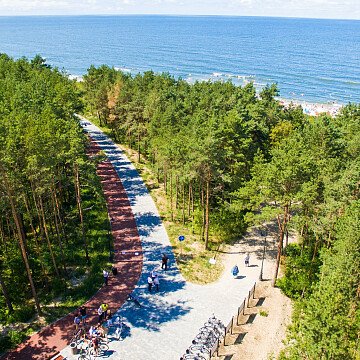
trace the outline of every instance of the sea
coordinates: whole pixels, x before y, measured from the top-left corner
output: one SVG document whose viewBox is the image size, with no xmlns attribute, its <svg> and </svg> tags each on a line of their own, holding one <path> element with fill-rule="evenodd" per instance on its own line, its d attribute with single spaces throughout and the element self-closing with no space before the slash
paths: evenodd
<svg viewBox="0 0 360 360">
<path fill-rule="evenodd" d="M 123 16 L 50 16 L 0 17 L 0 53 L 5 53 L 15 58 L 25 57 L 32 58 L 38 53 L 51 65 L 67 72 L 70 76 L 81 78 L 90 66 L 108 65 L 132 74 L 152 70 L 157 73 L 165 72 L 193 83 L 198 80 L 231 81 L 240 86 L 252 82 L 259 91 L 267 84 L 277 83 L 282 98 L 309 102 L 346 104 L 350 102 L 360 103 L 360 20 L 337 20 L 257 17 L 128 15 Z"/>
</svg>

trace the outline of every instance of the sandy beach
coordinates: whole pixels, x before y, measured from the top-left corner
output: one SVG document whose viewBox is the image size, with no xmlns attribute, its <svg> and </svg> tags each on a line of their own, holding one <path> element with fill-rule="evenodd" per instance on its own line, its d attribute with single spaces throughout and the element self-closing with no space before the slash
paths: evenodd
<svg viewBox="0 0 360 360">
<path fill-rule="evenodd" d="M 304 101 L 292 100 L 285 99 L 281 98 L 279 98 L 280 103 L 286 107 L 290 106 L 291 104 L 297 106 L 301 106 L 305 114 L 313 116 L 316 116 L 320 114 L 325 113 L 329 114 L 331 116 L 336 116 L 344 105 L 337 103 L 312 103 Z"/>
</svg>

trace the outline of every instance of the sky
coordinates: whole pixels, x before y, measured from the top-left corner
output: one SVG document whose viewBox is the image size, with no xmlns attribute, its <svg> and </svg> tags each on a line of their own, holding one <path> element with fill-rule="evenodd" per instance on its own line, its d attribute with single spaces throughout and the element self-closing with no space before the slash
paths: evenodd
<svg viewBox="0 0 360 360">
<path fill-rule="evenodd" d="M 137 14 L 161 14 L 184 15 L 222 15 L 245 16 L 268 16 L 291 17 L 323 18 L 352 19 L 360 20 L 360 0 L 0 0 L 0 16 L 29 15 L 91 15 L 95 14 L 108 15 Z"/>
</svg>

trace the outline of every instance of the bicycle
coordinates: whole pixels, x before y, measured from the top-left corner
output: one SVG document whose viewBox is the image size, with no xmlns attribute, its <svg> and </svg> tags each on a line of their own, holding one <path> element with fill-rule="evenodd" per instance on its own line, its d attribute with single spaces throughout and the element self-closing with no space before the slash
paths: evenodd
<svg viewBox="0 0 360 360">
<path fill-rule="evenodd" d="M 89 355 L 89 351 L 88 347 L 85 349 L 80 349 L 80 353 L 78 359 L 79 360 L 91 360 L 91 356 Z"/>
<path fill-rule="evenodd" d="M 77 343 L 81 340 L 81 336 L 84 334 L 84 329 L 82 328 L 80 328 L 73 336 L 70 340 L 69 344 L 74 343 L 79 344 Z"/>
<path fill-rule="evenodd" d="M 89 350 L 89 354 L 95 356 L 93 357 L 105 355 L 105 353 L 109 350 L 109 346 L 100 338 L 99 339 L 98 350 L 97 352 L 93 344 L 91 344 Z"/>
<path fill-rule="evenodd" d="M 225 326 L 221 320 L 219 319 L 213 314 L 207 321 L 204 325 L 205 326 L 209 326 L 221 329 L 225 328 Z"/>
<path fill-rule="evenodd" d="M 222 320 L 217 321 L 213 321 L 213 322 L 208 320 L 204 325 L 202 328 L 210 328 L 215 330 L 219 332 L 223 331 L 225 328 L 225 327 L 221 321 Z"/>
<path fill-rule="evenodd" d="M 214 329 L 210 328 L 202 328 L 199 330 L 199 334 L 197 335 L 196 336 L 194 340 L 199 340 L 199 341 L 208 339 L 209 338 L 219 338 L 223 335 L 220 332 Z"/>
<path fill-rule="evenodd" d="M 189 348 L 189 350 L 192 354 L 199 355 L 203 356 L 203 354 L 210 355 L 210 349 L 205 346 L 206 345 L 198 344 L 194 344 L 196 345 L 191 345 Z"/>
<path fill-rule="evenodd" d="M 207 358 L 199 354 L 194 354 L 187 352 L 190 350 L 186 350 L 188 351 L 183 355 L 180 358 L 180 360 L 207 360 Z"/>
<path fill-rule="evenodd" d="M 199 330 L 199 332 L 192 341 L 192 345 L 186 350 L 186 352 L 181 359 L 209 359 L 211 356 L 211 352 L 214 347 L 219 344 L 220 339 L 225 336 L 225 327 L 221 320 L 215 317 L 214 313 L 204 324 Z"/>
<path fill-rule="evenodd" d="M 192 342 L 193 345 L 202 345 L 207 347 L 210 348 L 220 339 L 211 333 L 209 336 L 201 338 L 195 338 Z"/>
<path fill-rule="evenodd" d="M 127 298 L 128 303 L 129 302 L 133 302 L 136 306 L 137 304 L 137 307 L 141 308 L 142 306 L 139 300 L 134 296 L 130 294 L 129 294 Z"/>
</svg>

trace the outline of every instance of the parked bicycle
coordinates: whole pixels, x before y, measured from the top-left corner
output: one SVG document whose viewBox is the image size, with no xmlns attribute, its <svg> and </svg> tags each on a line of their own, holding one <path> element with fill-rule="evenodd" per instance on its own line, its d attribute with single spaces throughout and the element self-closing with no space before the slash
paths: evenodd
<svg viewBox="0 0 360 360">
<path fill-rule="evenodd" d="M 185 354 L 180 357 L 180 360 L 208 360 L 207 358 L 199 354 L 194 354 L 189 351 L 189 349 L 187 349 Z"/>
<path fill-rule="evenodd" d="M 186 354 L 183 355 L 183 359 L 209 359 L 211 353 L 215 347 L 217 348 L 221 338 L 225 337 L 225 327 L 221 320 L 220 320 L 213 314 L 204 324 L 204 326 L 199 329 L 199 332 L 192 341 L 192 345 L 186 350 Z"/>
</svg>

